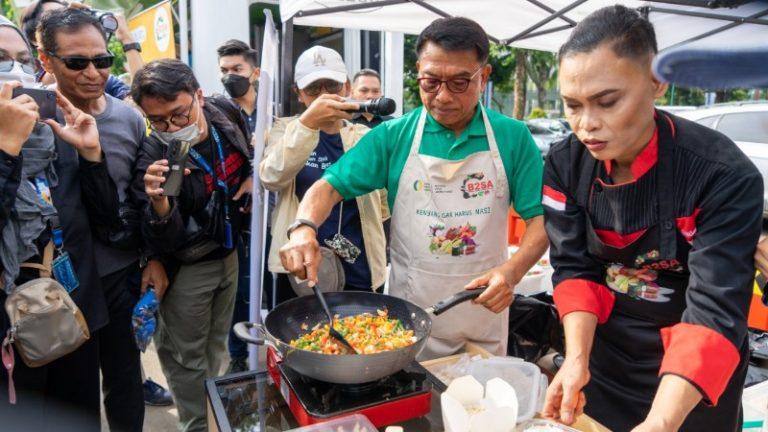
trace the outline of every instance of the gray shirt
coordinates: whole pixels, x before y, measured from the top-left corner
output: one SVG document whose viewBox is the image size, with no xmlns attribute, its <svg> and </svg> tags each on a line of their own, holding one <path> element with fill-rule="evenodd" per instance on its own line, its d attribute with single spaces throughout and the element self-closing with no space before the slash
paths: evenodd
<svg viewBox="0 0 768 432">
<path fill-rule="evenodd" d="M 129 196 L 129 190 L 133 177 L 135 164 L 141 144 L 146 135 L 146 125 L 142 116 L 125 102 L 105 94 L 106 102 L 106 109 L 95 117 L 101 145 L 107 161 L 107 166 L 110 176 L 116 184 L 121 203 L 125 202 Z M 125 268 L 139 259 L 139 250 L 129 251 L 112 248 L 94 238 L 94 249 L 99 276 L 103 277 Z M 60 111 L 57 116 L 60 123 L 64 123 Z"/>
</svg>

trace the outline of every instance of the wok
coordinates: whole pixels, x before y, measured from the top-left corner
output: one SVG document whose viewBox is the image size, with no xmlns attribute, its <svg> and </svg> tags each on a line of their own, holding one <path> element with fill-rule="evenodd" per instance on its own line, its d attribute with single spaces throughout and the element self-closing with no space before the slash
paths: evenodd
<svg viewBox="0 0 768 432">
<path fill-rule="evenodd" d="M 429 336 L 432 325 L 430 313 L 438 315 L 456 305 L 477 297 L 484 291 L 486 287 L 458 293 L 425 310 L 408 301 L 388 295 L 364 292 L 334 292 L 324 294 L 331 312 L 342 317 L 367 313 L 376 315 L 377 310 L 388 309 L 389 317 L 399 319 L 405 328 L 413 330 L 417 341 L 412 345 L 394 350 L 371 354 L 351 354 L 329 355 L 291 347 L 289 342 L 308 332 L 302 325 L 313 327 L 316 323 L 327 323 L 327 317 L 318 299 L 314 296 L 299 297 L 280 304 L 268 314 L 263 325 L 247 322 L 237 323 L 234 327 L 235 334 L 241 339 L 253 344 L 270 346 L 278 352 L 284 364 L 303 375 L 327 382 L 342 384 L 357 384 L 375 381 L 399 371 L 412 362 L 423 348 Z M 250 328 L 255 330 L 255 337 L 250 334 Z"/>
</svg>

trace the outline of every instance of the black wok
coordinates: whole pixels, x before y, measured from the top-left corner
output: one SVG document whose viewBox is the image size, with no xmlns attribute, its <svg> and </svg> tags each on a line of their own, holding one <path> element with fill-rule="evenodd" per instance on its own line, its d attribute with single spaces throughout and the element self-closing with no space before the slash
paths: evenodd
<svg viewBox="0 0 768 432">
<path fill-rule="evenodd" d="M 313 296 L 300 297 L 280 304 L 267 315 L 263 326 L 255 323 L 241 322 L 235 325 L 234 331 L 239 338 L 249 343 L 271 346 L 279 353 L 285 365 L 304 375 L 326 382 L 344 384 L 356 384 L 374 381 L 393 374 L 411 363 L 423 348 L 429 336 L 432 325 L 430 313 L 438 315 L 456 305 L 479 296 L 485 289 L 484 288 L 461 292 L 425 310 L 403 299 L 381 294 L 362 292 L 334 292 L 324 294 L 329 307 L 333 313 L 343 317 L 367 313 L 376 315 L 377 310 L 387 309 L 391 318 L 399 319 L 405 328 L 414 331 L 416 342 L 408 347 L 372 354 L 352 354 L 328 355 L 291 347 L 289 342 L 308 332 L 301 325 L 312 327 L 318 323 L 327 323 L 327 317 L 317 298 Z M 255 337 L 250 334 L 249 329 L 257 330 Z"/>
</svg>

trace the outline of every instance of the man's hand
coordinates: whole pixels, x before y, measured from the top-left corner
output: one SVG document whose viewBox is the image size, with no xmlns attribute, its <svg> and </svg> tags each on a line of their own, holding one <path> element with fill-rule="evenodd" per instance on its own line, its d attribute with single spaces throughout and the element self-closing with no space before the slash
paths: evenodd
<svg viewBox="0 0 768 432">
<path fill-rule="evenodd" d="M 564 363 L 553 379 L 547 390 L 545 402 L 542 412 L 543 417 L 557 420 L 567 425 L 571 425 L 579 415 L 583 414 L 583 409 L 586 403 L 586 399 L 582 390 L 590 380 L 590 375 L 587 361 L 580 358 L 573 359 L 566 356 Z"/>
<path fill-rule="evenodd" d="M 632 432 L 667 432 L 677 430 L 677 428 L 671 427 L 663 422 L 648 418 L 636 427 L 632 429 Z"/>
<path fill-rule="evenodd" d="M 302 279 L 307 279 L 309 287 L 314 287 L 318 281 L 317 276 L 321 258 L 319 246 L 314 230 L 307 226 L 301 226 L 292 232 L 288 243 L 280 248 L 280 257 L 283 267 L 290 273 Z"/>
<path fill-rule="evenodd" d="M 18 156 L 24 143 L 26 142 L 34 127 L 39 117 L 38 107 L 34 100 L 28 95 L 24 94 L 12 98 L 13 89 L 22 86 L 19 81 L 3 83 L 0 89 L 0 149 L 9 155 L 14 156 Z"/>
<path fill-rule="evenodd" d="M 147 168 L 144 176 L 145 192 L 150 199 L 151 203 L 156 214 L 161 217 L 167 216 L 170 211 L 170 204 L 167 196 L 162 196 L 163 192 L 162 185 L 166 179 L 163 174 L 169 171 L 168 161 L 165 159 L 156 161 Z"/>
<path fill-rule="evenodd" d="M 115 15 L 118 25 L 115 35 L 116 37 L 123 45 L 136 42 L 135 41 L 131 32 L 126 19 L 123 13 L 116 13 Z"/>
<path fill-rule="evenodd" d="M 92 162 L 97 162 L 101 161 L 102 153 L 96 121 L 94 117 L 78 109 L 56 89 L 57 104 L 64 114 L 65 126 L 61 126 L 56 120 L 50 119 L 44 121 L 51 127 L 54 133 L 77 150 L 81 157 Z"/>
<path fill-rule="evenodd" d="M 505 263 L 493 269 L 484 275 L 473 280 L 464 288 L 468 290 L 484 286 L 488 287 L 482 294 L 472 302 L 476 304 L 480 304 L 495 313 L 500 313 L 509 307 L 512 303 L 514 299 L 514 287 L 519 281 L 514 280 L 513 273 L 509 268 L 509 264 Z"/>
<path fill-rule="evenodd" d="M 250 175 L 241 185 L 233 197 L 233 201 L 237 201 L 241 199 L 242 195 L 251 194 L 253 186 L 253 179 Z M 246 208 L 241 207 L 239 210 L 243 213 L 250 213 L 251 209 L 250 207 Z"/>
<path fill-rule="evenodd" d="M 169 281 L 163 264 L 157 260 L 149 260 L 142 273 L 141 292 L 142 296 L 145 293 L 148 286 L 152 286 L 158 299 L 161 300 L 169 284 Z"/>
<path fill-rule="evenodd" d="M 358 108 L 358 104 L 346 102 L 344 98 L 338 95 L 332 94 L 323 94 L 313 101 L 304 113 L 300 116 L 299 121 L 308 128 L 316 130 L 326 125 L 332 124 L 339 120 L 352 120 L 352 114 L 344 110 L 353 110 Z"/>
<path fill-rule="evenodd" d="M 757 248 L 755 255 L 755 265 L 760 272 L 768 278 L 768 237 L 767 237 L 758 243 Z"/>
</svg>

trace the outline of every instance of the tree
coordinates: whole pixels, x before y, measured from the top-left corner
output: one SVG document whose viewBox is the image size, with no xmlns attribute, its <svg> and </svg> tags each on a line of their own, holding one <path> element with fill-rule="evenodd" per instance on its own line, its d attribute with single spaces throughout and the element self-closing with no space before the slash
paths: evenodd
<svg viewBox="0 0 768 432">
<path fill-rule="evenodd" d="M 526 67 L 527 51 L 523 49 L 515 49 L 515 63 L 516 61 L 514 79 L 514 102 L 513 117 L 519 120 L 523 120 L 525 113 L 527 80 Z"/>
<path fill-rule="evenodd" d="M 557 60 L 554 53 L 541 51 L 531 50 L 528 54 L 528 59 L 526 66 L 528 76 L 536 87 L 537 93 L 537 99 L 538 107 L 544 110 L 546 101 L 547 91 L 553 84 L 557 71 Z"/>
</svg>

